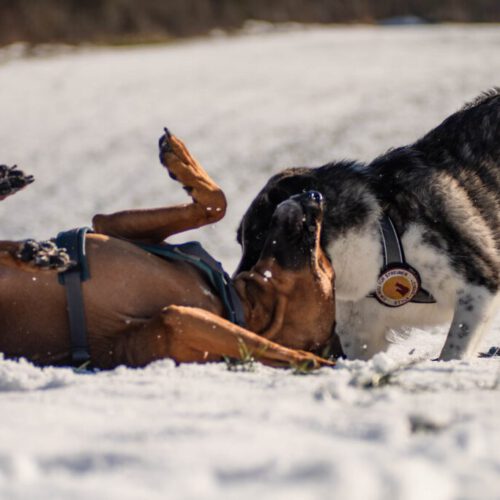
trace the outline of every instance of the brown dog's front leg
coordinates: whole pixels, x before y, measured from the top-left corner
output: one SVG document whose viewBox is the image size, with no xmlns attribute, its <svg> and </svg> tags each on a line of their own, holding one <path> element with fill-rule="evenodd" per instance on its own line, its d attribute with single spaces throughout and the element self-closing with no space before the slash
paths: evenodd
<svg viewBox="0 0 500 500">
<path fill-rule="evenodd" d="M 208 175 L 198 162 L 193 158 L 184 144 L 176 137 L 167 132 L 160 140 L 160 160 L 167 169 L 171 177 L 181 182 L 194 201 L 190 204 L 152 209 L 123 211 L 107 215 L 99 214 L 93 218 L 93 225 L 96 232 L 108 235 L 146 243 L 158 243 L 174 234 L 216 222 L 224 217 L 226 206 L 226 200 L 224 194 L 220 188 Z"/>
<path fill-rule="evenodd" d="M 203 362 L 220 360 L 224 357 L 240 358 L 242 345 L 257 360 L 267 365 L 281 367 L 293 366 L 308 362 L 317 367 L 334 365 L 334 363 L 308 352 L 286 348 L 234 324 L 212 313 L 198 308 L 179 306 L 169 306 L 158 316 L 140 330 L 129 333 L 118 339 L 115 351 L 116 364 L 123 363 L 132 366 L 143 366 L 157 359 L 171 358 L 178 362 Z"/>
</svg>

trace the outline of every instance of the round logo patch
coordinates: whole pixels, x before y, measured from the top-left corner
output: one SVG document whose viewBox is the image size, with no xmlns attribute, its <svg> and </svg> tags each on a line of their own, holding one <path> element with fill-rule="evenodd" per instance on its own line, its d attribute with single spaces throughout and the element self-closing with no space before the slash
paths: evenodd
<svg viewBox="0 0 500 500">
<path fill-rule="evenodd" d="M 409 268 L 397 267 L 387 269 L 381 273 L 377 282 L 377 286 L 375 294 L 378 300 L 384 304 L 391 307 L 399 307 L 411 301 L 418 291 L 420 285 L 418 275 Z"/>
</svg>

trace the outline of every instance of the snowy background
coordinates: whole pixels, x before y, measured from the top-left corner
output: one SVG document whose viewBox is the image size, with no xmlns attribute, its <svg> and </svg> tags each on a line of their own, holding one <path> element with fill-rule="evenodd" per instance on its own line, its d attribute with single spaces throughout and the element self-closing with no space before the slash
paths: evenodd
<svg viewBox="0 0 500 500">
<path fill-rule="evenodd" d="M 0 163 L 17 163 L 38 180 L 27 190 L 1 204 L 2 238 L 48 237 L 65 228 L 89 224 L 94 212 L 161 205 L 185 200 L 182 190 L 167 177 L 157 161 L 156 143 L 164 125 L 180 136 L 225 191 L 229 201 L 228 217 L 217 225 L 181 237 L 199 238 L 232 272 L 240 256 L 234 233 L 241 214 L 269 176 L 286 166 L 313 165 L 347 157 L 368 160 L 388 148 L 413 141 L 481 91 L 500 83 L 500 27 L 442 26 L 403 28 L 309 28 L 266 32 L 262 24 L 247 33 L 232 37 L 219 36 L 171 45 L 130 48 L 64 50 L 20 59 L 21 46 L 0 50 Z M 41 370 L 25 362 L 0 361 L 0 499 L 200 499 L 416 499 L 500 499 L 500 361 L 491 359 L 443 363 L 425 361 L 438 353 L 443 333 L 414 331 L 410 338 L 369 362 L 342 362 L 338 368 L 304 376 L 258 366 L 253 373 L 232 373 L 223 364 L 175 367 L 168 359 L 141 370 L 119 369 L 92 375 L 53 368 Z M 500 344 L 499 316 L 482 347 Z"/>
</svg>

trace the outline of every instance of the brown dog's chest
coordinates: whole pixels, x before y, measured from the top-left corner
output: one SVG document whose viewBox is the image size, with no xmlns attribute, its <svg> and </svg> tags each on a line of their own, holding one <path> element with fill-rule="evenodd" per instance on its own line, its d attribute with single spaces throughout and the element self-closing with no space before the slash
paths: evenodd
<svg viewBox="0 0 500 500">
<path fill-rule="evenodd" d="M 97 235 L 88 235 L 87 252 L 91 278 L 82 284 L 89 343 L 92 357 L 100 358 L 105 355 L 116 337 L 138 328 L 170 304 L 198 307 L 222 316 L 224 312 L 222 304 L 202 275 L 193 267 L 186 263 L 170 262 L 150 254 L 127 242 Z M 38 271 L 30 272 L 12 268 L 3 268 L 0 272 L 0 349 L 7 357 L 23 356 L 42 364 L 66 361 L 70 353 L 69 330 L 64 287 L 59 284 L 56 274 Z"/>
</svg>

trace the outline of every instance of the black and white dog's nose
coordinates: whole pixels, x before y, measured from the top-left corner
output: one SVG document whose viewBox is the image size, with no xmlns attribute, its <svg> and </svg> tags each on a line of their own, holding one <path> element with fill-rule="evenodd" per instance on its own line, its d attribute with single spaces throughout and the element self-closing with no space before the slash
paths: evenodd
<svg viewBox="0 0 500 500">
<path fill-rule="evenodd" d="M 313 201 L 319 204 L 322 202 L 323 198 L 322 194 L 320 192 L 311 190 L 307 192 L 307 196 Z"/>
</svg>

